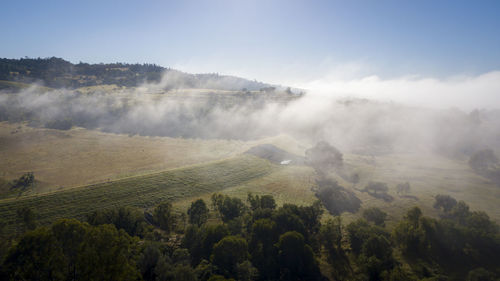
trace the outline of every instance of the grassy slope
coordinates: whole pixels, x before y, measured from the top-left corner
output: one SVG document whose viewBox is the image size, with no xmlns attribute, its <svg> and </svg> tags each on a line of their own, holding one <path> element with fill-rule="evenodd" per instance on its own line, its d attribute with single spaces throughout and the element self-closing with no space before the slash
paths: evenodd
<svg viewBox="0 0 500 281">
<path fill-rule="evenodd" d="M 361 217 L 363 208 L 378 207 L 388 213 L 388 227 L 390 228 L 406 214 L 407 210 L 414 206 L 419 206 L 426 215 L 437 217 L 439 213 L 433 208 L 434 196 L 438 194 L 448 194 L 459 200 L 464 200 L 474 210 L 486 211 L 493 220 L 500 221 L 500 188 L 473 172 L 465 162 L 456 161 L 433 155 L 400 154 L 371 157 L 349 154 L 345 155 L 346 165 L 361 175 L 361 181 L 355 186 L 334 174 L 330 175 L 338 181 L 343 186 L 353 191 L 362 201 L 361 209 L 357 214 L 342 213 L 343 221 L 347 223 Z M 311 168 L 303 166 L 280 166 L 279 168 L 268 174 L 222 190 L 221 193 L 238 197 L 245 200 L 248 192 L 259 194 L 271 194 L 276 198 L 278 205 L 285 203 L 292 203 L 302 205 L 312 204 L 316 198 L 311 190 L 315 183 L 315 175 Z M 389 192 L 395 199 L 391 202 L 385 202 L 355 189 L 362 189 L 370 181 L 380 181 L 388 184 Z M 180 210 L 185 211 L 193 200 L 197 198 L 202 198 L 209 202 L 211 194 L 205 194 L 186 197 L 173 203 Z M 407 181 L 411 184 L 411 190 L 409 195 L 417 197 L 418 200 L 399 197 L 396 192 L 396 185 Z M 327 219 L 330 215 L 325 215 L 323 219 Z"/>
<path fill-rule="evenodd" d="M 361 180 L 355 187 L 360 189 L 364 188 L 369 181 L 380 181 L 388 184 L 390 194 L 396 199 L 392 202 L 385 202 L 362 192 L 354 191 L 359 198 L 363 201 L 362 208 L 375 206 L 381 208 L 389 214 L 389 226 L 403 217 L 407 210 L 413 206 L 420 206 L 426 215 L 437 216 L 437 212 L 432 206 L 434 202 L 434 196 L 438 194 L 448 194 L 459 200 L 463 200 L 470 205 L 472 210 L 479 210 L 486 211 L 493 220 L 500 221 L 500 188 L 486 179 L 474 173 L 465 161 L 452 160 L 432 154 L 395 154 L 373 157 L 354 155 L 346 155 L 346 162 L 353 167 L 355 171 L 359 173 Z M 396 193 L 396 185 L 405 182 L 409 182 L 411 186 L 410 195 L 418 197 L 418 200 L 399 197 Z M 347 221 L 351 220 L 359 216 L 359 214 L 343 214 Z M 342 185 L 348 187 L 353 185 L 337 178 Z"/>
<path fill-rule="evenodd" d="M 10 81 L 0 80 L 0 90 L 20 90 L 24 89 L 29 88 L 30 85 L 28 84 Z"/>
<path fill-rule="evenodd" d="M 35 85 L 33 84 L 29 84 L 11 81 L 0 80 L 0 90 L 14 91 L 18 91 L 30 88 L 31 87 Z M 44 91 L 48 91 L 53 89 L 47 87 L 41 86 L 37 86 L 39 90 Z"/>
<path fill-rule="evenodd" d="M 260 177 L 232 186 L 220 191 L 220 193 L 240 198 L 245 201 L 249 192 L 260 195 L 265 194 L 270 194 L 274 196 L 278 205 L 286 203 L 291 203 L 301 205 L 309 205 L 314 202 L 316 198 L 310 188 L 314 185 L 314 173 L 311 168 L 303 166 L 279 166 L 270 164 L 274 167 L 273 171 Z M 191 202 L 198 198 L 203 198 L 206 202 L 210 202 L 210 193 L 198 195 L 187 197 L 174 203 L 174 207 L 182 211 L 186 211 Z"/>
<path fill-rule="evenodd" d="M 37 214 L 39 222 L 43 224 L 49 223 L 58 218 L 65 217 L 73 217 L 82 219 L 84 215 L 96 210 L 121 206 L 132 206 L 146 208 L 165 200 L 173 201 L 200 194 L 219 191 L 223 189 L 241 185 L 253 179 L 265 176 L 279 168 L 264 160 L 248 155 L 242 156 L 212 163 L 183 168 L 142 176 L 127 178 L 112 182 L 93 185 L 51 193 L 0 200 L 0 219 L 6 222 L 9 228 L 14 228 L 16 221 L 16 210 L 25 206 L 32 207 Z"/>
<path fill-rule="evenodd" d="M 171 200 L 178 211 L 185 211 L 194 198 L 202 198 L 209 202 L 211 193 L 218 192 L 238 197 L 245 200 L 248 192 L 259 194 L 272 194 L 276 199 L 278 204 L 291 203 L 302 205 L 310 204 L 316 199 L 311 189 L 314 185 L 314 173 L 311 168 L 303 166 L 286 166 L 274 165 L 267 161 L 250 155 L 242 155 L 235 158 L 141 176 L 126 178 L 121 180 L 51 193 L 0 200 L 0 218 L 13 224 L 15 216 L 15 209 L 25 206 L 35 206 L 41 223 L 47 223 L 59 217 L 81 217 L 94 210 L 119 206 L 134 206 L 142 208 L 150 207 L 163 200 Z M 500 199 L 500 189 L 472 172 L 466 164 L 434 156 L 394 155 L 377 157 L 374 162 L 367 157 L 355 155 L 346 155 L 347 164 L 354 167 L 361 176 L 361 182 L 355 187 L 362 188 L 371 179 L 385 182 L 389 185 L 389 193 L 396 199 L 392 202 L 385 202 L 353 189 L 351 184 L 334 175 L 341 185 L 354 191 L 362 201 L 362 209 L 374 206 L 380 207 L 389 214 L 388 223 L 389 227 L 401 218 L 411 206 L 419 205 L 426 215 L 437 216 L 432 206 L 435 194 L 449 194 L 460 200 L 465 200 L 473 210 L 484 210 L 497 222 L 500 218 L 500 211 L 498 207 Z M 418 197 L 418 201 L 399 197 L 394 190 L 397 183 L 409 181 L 411 185 L 411 195 Z M 344 213 L 343 218 L 346 223 L 360 217 L 361 211 L 355 214 Z M 419 157 L 427 161 L 425 165 L 419 162 Z"/>
<path fill-rule="evenodd" d="M 211 140 L 191 140 L 164 138 L 130 137 L 79 129 L 64 131 L 30 128 L 0 122 L 0 156 L 4 161 L 0 162 L 0 177 L 11 180 L 26 171 L 35 171 L 36 178 L 40 181 L 41 190 L 35 194 L 0 201 L 0 218 L 7 218 L 11 222 L 16 209 L 22 206 L 35 207 L 43 223 L 58 217 L 81 217 L 92 210 L 124 205 L 147 207 L 166 198 L 173 200 L 178 211 L 185 211 L 193 199 L 200 197 L 208 200 L 212 191 L 222 192 L 245 200 L 248 192 L 274 195 L 278 203 L 310 204 L 315 198 L 311 188 L 314 184 L 314 174 L 311 168 L 303 166 L 278 166 L 261 159 L 243 156 L 220 162 L 199 163 L 234 157 L 248 148 L 261 143 L 271 143 L 301 156 L 305 148 L 289 137 L 281 136 L 250 142 Z M 371 180 L 386 182 L 389 187 L 389 192 L 396 200 L 388 203 L 352 189 L 362 201 L 362 208 L 377 206 L 389 213 L 389 227 L 403 216 L 410 207 L 417 205 L 421 207 L 426 215 L 437 216 L 432 206 L 435 194 L 448 194 L 469 204 L 473 210 L 485 210 L 496 222 L 500 221 L 500 188 L 472 171 L 465 161 L 456 161 L 434 155 L 418 154 L 398 154 L 378 156 L 366 156 L 345 154 L 346 167 L 360 174 L 361 180 L 354 188 L 362 189 Z M 69 184 L 84 185 L 88 180 L 110 182 L 72 190 L 63 190 L 60 184 L 43 187 L 43 183 L 65 182 Z M 411 184 L 411 195 L 418 197 L 419 201 L 399 197 L 396 193 L 396 184 L 407 181 Z M 346 223 L 360 216 L 360 212 L 356 214 L 344 213 L 343 218 Z M 351 184 L 332 174 L 345 188 L 353 188 Z M 178 169 L 185 165 L 200 165 Z"/>
<path fill-rule="evenodd" d="M 26 172 L 33 171 L 40 184 L 35 188 L 34 193 L 41 193 L 55 191 L 64 188 L 86 185 L 109 181 L 131 176 L 148 174 L 159 171 L 228 158 L 244 152 L 251 145 L 239 141 L 223 140 L 200 140 L 190 139 L 132 136 L 104 133 L 99 131 L 76 128 L 67 131 L 39 128 L 32 128 L 20 123 L 12 124 L 0 121 L 0 177 L 10 180 L 17 178 Z"/>
</svg>

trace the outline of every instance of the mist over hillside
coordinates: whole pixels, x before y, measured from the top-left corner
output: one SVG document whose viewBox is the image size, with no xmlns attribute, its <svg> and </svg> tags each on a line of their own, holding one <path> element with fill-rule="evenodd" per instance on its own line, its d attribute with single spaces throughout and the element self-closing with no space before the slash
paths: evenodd
<svg viewBox="0 0 500 281">
<path fill-rule="evenodd" d="M 184 80 L 178 77 L 178 73 L 166 72 L 158 82 L 145 83 L 133 88 L 120 88 L 109 91 L 97 88 L 84 94 L 79 90 L 41 90 L 37 85 L 14 94 L 5 92 L 0 95 L 0 120 L 14 122 L 26 121 L 33 126 L 60 129 L 69 129 L 74 126 L 116 133 L 133 135 L 246 140 L 286 134 L 311 145 L 323 139 L 333 143 L 343 150 L 367 154 L 402 152 L 429 151 L 455 157 L 469 156 L 477 150 L 488 148 L 498 149 L 500 126 L 500 110 L 475 110 L 468 112 L 457 109 L 431 109 L 365 99 L 340 99 L 334 96 L 308 94 L 300 96 L 292 92 L 266 91 L 243 91 L 223 92 L 216 90 L 199 92 L 192 89 L 176 90 L 185 87 Z M 218 89 L 219 77 L 203 82 Z"/>
</svg>

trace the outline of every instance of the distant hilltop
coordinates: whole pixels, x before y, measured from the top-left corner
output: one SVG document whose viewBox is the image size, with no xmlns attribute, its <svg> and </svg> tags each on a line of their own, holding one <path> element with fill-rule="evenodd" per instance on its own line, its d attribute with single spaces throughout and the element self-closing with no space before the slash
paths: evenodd
<svg viewBox="0 0 500 281">
<path fill-rule="evenodd" d="M 80 63 L 74 64 L 61 58 L 53 57 L 49 58 L 28 58 L 14 59 L 0 58 L 0 80 L 28 83 L 40 83 L 47 87 L 76 89 L 82 87 L 113 84 L 128 87 L 135 87 L 145 83 L 159 83 L 165 73 L 174 81 L 164 87 L 187 88 L 200 88 L 239 91 L 264 91 L 285 90 L 284 87 L 273 85 L 232 76 L 220 75 L 215 73 L 207 74 L 191 74 L 153 64 L 138 64 L 116 63 L 106 64 L 102 63 L 96 64 Z"/>
</svg>

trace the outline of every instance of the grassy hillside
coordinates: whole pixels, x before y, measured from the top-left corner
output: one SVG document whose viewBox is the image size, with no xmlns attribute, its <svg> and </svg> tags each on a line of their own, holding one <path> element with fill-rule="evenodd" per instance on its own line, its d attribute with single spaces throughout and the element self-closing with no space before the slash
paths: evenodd
<svg viewBox="0 0 500 281">
<path fill-rule="evenodd" d="M 0 80 L 0 90 L 9 90 L 16 91 L 24 89 L 29 87 L 29 84 L 21 83 L 17 82 Z"/>
<path fill-rule="evenodd" d="M 5 90 L 3 91 L 15 92 L 20 91 L 24 89 L 27 89 L 33 85 L 25 83 L 10 81 L 0 80 L 0 91 Z M 38 90 L 44 92 L 52 89 L 49 89 L 51 88 L 41 86 L 38 86 Z"/>
<path fill-rule="evenodd" d="M 317 199 L 311 189 L 315 185 L 314 178 L 314 172 L 310 167 L 302 166 L 292 166 L 272 165 L 273 170 L 266 174 L 224 189 L 219 191 L 220 193 L 239 198 L 246 202 L 248 193 L 259 194 L 257 195 L 270 194 L 275 198 L 277 204 L 281 205 L 285 203 L 291 203 L 299 205 L 310 205 Z M 210 202 L 210 198 L 211 194 L 201 194 L 203 195 L 190 196 L 174 202 L 174 206 L 179 210 L 184 211 L 190 206 L 191 202 L 198 198 L 203 198 L 206 202 Z M 249 158 L 254 156 L 245 156 Z"/>
<path fill-rule="evenodd" d="M 258 144 L 271 143 L 289 152 L 302 156 L 306 148 L 288 136 L 274 137 L 251 142 L 139 137 L 116 135 L 80 129 L 65 131 L 31 128 L 3 123 L 4 134 L 0 135 L 0 155 L 4 161 L 0 162 L 0 177 L 10 181 L 16 172 L 34 171 L 38 182 L 34 192 L 29 191 L 17 198 L 0 199 L 0 218 L 10 224 L 9 228 L 15 228 L 16 210 L 25 206 L 31 206 L 37 212 L 40 223 L 48 223 L 59 217 L 81 217 L 94 210 L 121 206 L 150 207 L 163 200 L 171 200 L 178 211 L 184 211 L 195 198 L 203 198 L 209 202 L 211 193 L 220 192 L 245 200 L 248 192 L 259 194 L 272 194 L 280 205 L 284 203 L 311 204 L 316 198 L 311 190 L 315 185 L 315 173 L 309 166 L 277 165 L 263 159 L 241 153 Z M 376 206 L 388 213 L 388 226 L 399 220 L 411 206 L 420 206 L 426 215 L 436 216 L 438 212 L 432 207 L 435 194 L 446 194 L 467 202 L 473 210 L 482 210 L 487 212 L 493 220 L 500 221 L 500 187 L 473 172 L 465 160 L 453 160 L 433 154 L 394 154 L 371 156 L 345 153 L 344 158 L 346 171 L 359 173 L 360 181 L 355 186 L 335 173 L 329 174 L 344 187 L 352 191 L 362 201 L 361 210 L 357 214 L 345 213 L 341 215 L 346 223 L 359 217 L 363 209 Z M 387 184 L 394 201 L 387 202 L 360 191 L 371 181 L 379 181 Z M 411 189 L 408 197 L 400 197 L 396 192 L 396 184 L 410 182 Z M 84 187 L 68 188 L 52 184 L 65 181 L 76 183 Z M 105 183 L 86 185 L 89 180 L 100 181 Z M 10 192 L 13 197 L 18 195 Z"/>
<path fill-rule="evenodd" d="M 479 210 L 486 211 L 493 220 L 500 222 L 500 189 L 497 185 L 474 173 L 465 161 L 457 161 L 430 154 L 398 154 L 373 157 L 353 154 L 345 154 L 345 167 L 360 175 L 360 182 L 355 185 L 346 181 L 336 173 L 332 173 L 328 176 L 338 181 L 340 185 L 352 191 L 362 202 L 360 211 L 354 214 L 346 212 L 342 214 L 343 221 L 347 223 L 361 217 L 363 209 L 374 207 L 378 207 L 388 213 L 387 224 L 391 226 L 402 218 L 411 207 L 418 206 L 422 209 L 425 215 L 437 217 L 438 213 L 433 207 L 434 197 L 438 194 L 445 194 L 450 195 L 458 200 L 463 200 L 469 204 L 472 210 Z M 248 192 L 259 194 L 272 194 L 276 199 L 278 204 L 291 203 L 302 205 L 310 204 L 317 199 L 311 189 L 315 184 L 315 174 L 312 168 L 305 166 L 279 166 L 280 168 L 261 177 L 225 189 L 220 192 L 245 200 Z M 360 191 L 371 181 L 378 181 L 386 183 L 389 188 L 388 193 L 395 199 L 391 202 L 387 202 Z M 206 200 L 210 200 L 210 193 L 202 196 L 194 196 L 181 199 L 173 204 L 180 210 L 186 210 L 191 202 L 196 198 L 200 197 Z M 409 194 L 405 196 L 399 196 L 396 191 L 397 184 L 409 182 L 411 187 Z"/>
<path fill-rule="evenodd" d="M 148 137 L 111 134 L 77 128 L 65 131 L 50 129 L 34 128 L 18 123 L 13 124 L 0 121 L 0 177 L 10 180 L 17 178 L 26 172 L 32 171 L 39 182 L 34 192 L 39 193 L 55 191 L 60 189 L 97 183 L 135 175 L 147 174 L 159 171 L 228 158 L 243 152 L 249 148 L 248 144 L 239 141 L 221 140 L 202 140 L 159 137 Z M 0 189 L 0 199 L 2 193 Z"/>
<path fill-rule="evenodd" d="M 479 210 L 486 211 L 493 220 L 500 221 L 500 187 L 488 180 L 478 175 L 470 168 L 465 160 L 454 160 L 433 154 L 415 154 L 395 154 L 379 156 L 345 155 L 346 163 L 360 175 L 360 182 L 354 186 L 353 190 L 362 201 L 362 208 L 373 207 L 379 207 L 388 213 L 389 226 L 393 222 L 400 220 L 409 208 L 416 206 L 420 206 L 426 215 L 437 216 L 437 211 L 433 208 L 434 196 L 438 194 L 447 194 L 459 200 L 463 200 L 469 204 L 473 210 Z M 363 189 L 371 181 L 377 181 L 387 183 L 390 195 L 394 197 L 394 201 L 388 202 L 373 197 L 364 192 L 360 192 L 355 189 Z M 402 197 L 397 194 L 396 189 L 397 184 L 408 182 L 411 187 L 409 197 Z M 337 176 L 335 177 L 343 186 L 350 187 L 354 185 Z M 349 220 L 359 216 L 345 213 L 344 217 Z"/>
<path fill-rule="evenodd" d="M 128 178 L 112 182 L 93 185 L 40 195 L 27 196 L 0 200 L 0 219 L 7 223 L 9 228 L 13 229 L 16 222 L 16 210 L 23 207 L 32 207 L 37 214 L 39 222 L 43 224 L 51 222 L 58 218 L 65 217 L 73 217 L 82 219 L 84 215 L 93 211 L 120 206 L 131 206 L 143 208 L 147 208 L 165 200 L 174 201 L 184 198 L 222 190 L 228 188 L 241 185 L 254 179 L 262 177 L 279 168 L 264 160 L 248 155 L 207 164 L 178 169 L 142 176 Z"/>
</svg>

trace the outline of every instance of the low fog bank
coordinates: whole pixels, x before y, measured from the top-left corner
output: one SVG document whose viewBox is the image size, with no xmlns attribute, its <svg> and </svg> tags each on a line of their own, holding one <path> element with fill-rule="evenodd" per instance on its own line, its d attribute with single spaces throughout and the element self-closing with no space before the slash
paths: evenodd
<svg viewBox="0 0 500 281">
<path fill-rule="evenodd" d="M 342 77 L 342 73 L 337 70 L 330 75 L 308 81 L 296 83 L 290 82 L 294 85 L 308 89 L 317 94 L 326 95 L 345 96 L 370 99 L 389 102 L 395 102 L 413 106 L 418 106 L 439 109 L 455 107 L 468 111 L 478 108 L 493 109 L 500 109 L 500 71 L 493 71 L 474 76 L 466 75 L 455 76 L 439 79 L 414 75 L 387 79 L 383 79 L 376 75 L 363 76 L 359 78 L 350 78 Z M 353 72 L 346 69 L 346 73 Z"/>
<path fill-rule="evenodd" d="M 360 95 L 355 98 L 341 98 L 337 95 L 325 94 L 326 88 L 313 90 L 302 96 L 289 95 L 286 99 L 274 93 L 252 92 L 236 92 L 228 94 L 204 93 L 195 97 L 190 95 L 169 95 L 166 89 L 175 86 L 175 77 L 165 77 L 160 84 L 145 84 L 140 87 L 111 92 L 97 92 L 86 94 L 68 90 L 42 91 L 35 87 L 16 93 L 0 93 L 0 120 L 13 122 L 28 121 L 31 126 L 66 129 L 76 126 L 116 133 L 135 135 L 199 138 L 239 139 L 246 140 L 281 134 L 287 134 L 309 146 L 323 139 L 333 144 L 343 151 L 365 154 L 400 152 L 431 151 L 454 157 L 469 156 L 477 150 L 488 148 L 498 149 L 500 142 L 500 109 L 476 109 L 472 110 L 431 108 L 411 105 L 411 101 L 400 102 L 378 101 L 373 98 L 367 99 Z M 412 92 L 416 90 L 393 87 L 389 84 L 374 88 L 375 93 L 383 86 L 390 92 L 399 91 L 404 95 L 405 91 Z M 366 82 L 367 91 L 371 84 Z M 433 94 L 425 91 L 425 96 Z"/>
</svg>

